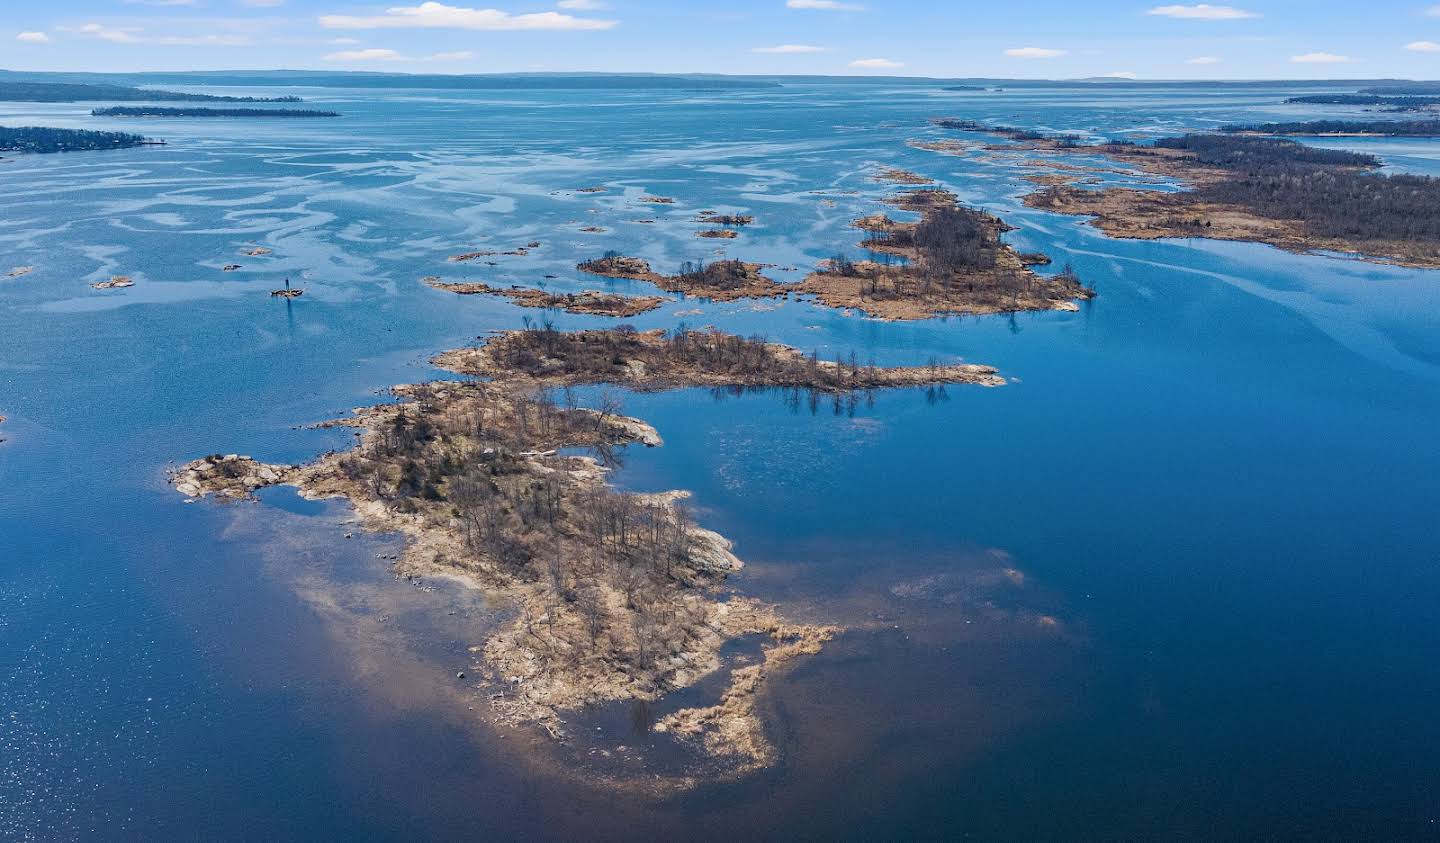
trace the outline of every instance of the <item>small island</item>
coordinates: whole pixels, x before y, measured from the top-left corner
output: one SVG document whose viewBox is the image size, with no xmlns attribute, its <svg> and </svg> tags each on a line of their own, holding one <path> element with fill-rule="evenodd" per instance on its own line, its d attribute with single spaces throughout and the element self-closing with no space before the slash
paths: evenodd
<svg viewBox="0 0 1440 843">
<path fill-rule="evenodd" d="M 445 282 L 435 275 L 423 279 L 431 287 L 461 295 L 485 295 L 509 298 L 519 306 L 544 309 L 558 309 L 570 313 L 619 317 L 631 317 L 657 309 L 668 300 L 658 296 L 634 296 L 591 290 L 574 293 L 553 293 L 538 289 L 516 286 L 497 288 L 481 282 Z"/>
<path fill-rule="evenodd" d="M 331 111 L 303 109 L 172 107 L 115 106 L 91 110 L 93 116 L 158 118 L 316 118 L 339 117 L 339 113 Z"/>
<path fill-rule="evenodd" d="M 134 281 L 130 276 L 120 275 L 114 275 L 107 280 L 96 282 L 91 284 L 92 288 L 99 290 L 107 290 L 128 288 L 134 286 Z"/>
<path fill-rule="evenodd" d="M 1440 179 L 1425 176 L 1377 173 L 1381 160 L 1369 155 L 1314 147 L 1281 138 L 1223 134 L 1192 134 L 1158 139 L 1147 146 L 1120 140 L 1094 145 L 1079 145 L 1073 136 L 1053 136 L 1023 131 L 1016 145 L 996 149 L 1030 149 L 1104 156 L 1144 174 L 1179 179 L 1192 189 L 1176 192 L 1127 188 L 1094 189 L 1058 183 L 1025 197 L 1028 206 L 1064 213 L 1094 217 L 1093 224 L 1112 236 L 1135 239 L 1196 237 L 1265 243 L 1298 253 L 1323 251 L 1346 253 L 1370 260 L 1420 268 L 1440 268 Z M 1016 140 L 1008 128 L 1000 132 Z"/>
<path fill-rule="evenodd" d="M 135 134 L 128 133 L 34 127 L 0 127 L 0 152 L 48 153 L 123 149 L 160 143 Z"/>
<path fill-rule="evenodd" d="M 762 265 L 735 260 L 723 260 L 706 264 L 702 262 L 685 262 L 677 275 L 667 276 L 654 272 L 646 261 L 609 251 L 601 258 L 581 262 L 577 267 L 580 271 L 604 277 L 650 282 L 663 290 L 723 302 L 746 298 L 784 297 L 790 288 L 768 278 L 761 273 Z"/>
<path fill-rule="evenodd" d="M 831 307 L 856 309 L 881 319 L 914 320 L 949 314 L 984 314 L 1036 310 L 1077 310 L 1076 301 L 1094 297 L 1094 291 L 1084 286 L 1069 268 L 1054 277 L 1041 276 L 1029 268 L 1043 261 L 1020 253 L 1002 242 L 1000 235 L 1010 228 L 993 215 L 960 205 L 954 194 L 941 189 L 927 188 L 900 193 L 889 201 L 897 208 L 920 214 L 920 222 L 898 222 L 881 213 L 855 221 L 855 226 L 871 234 L 860 246 L 883 259 L 853 261 L 841 253 L 797 287 Z"/>
<path fill-rule="evenodd" d="M 641 494 L 618 491 L 607 483 L 605 467 L 618 446 L 662 444 L 656 430 L 603 401 L 595 410 L 557 399 L 552 388 L 614 382 L 645 389 L 778 386 L 839 394 L 880 387 L 948 383 L 1003 384 L 990 367 L 951 364 L 892 369 L 824 361 L 783 346 L 719 333 L 607 331 L 565 333 L 546 328 L 497 334 L 481 347 L 441 354 L 436 364 L 485 379 L 395 387 L 402 402 L 363 409 L 345 423 L 358 429 L 358 445 L 349 452 L 327 454 L 307 465 L 271 465 L 238 455 L 212 455 L 188 463 L 172 475 L 173 486 L 185 496 L 245 499 L 263 487 L 288 483 L 308 499 L 345 498 L 369 530 L 402 533 L 408 546 L 394 567 L 398 576 L 460 576 L 517 607 L 511 618 L 472 648 L 479 669 L 491 678 L 490 719 L 499 726 L 536 726 L 558 739 L 566 737 L 565 713 L 607 701 L 654 700 L 715 673 L 728 661 L 721 648 L 743 637 L 767 641 L 761 660 L 735 669 L 718 704 L 681 709 L 655 725 L 741 773 L 769 764 L 778 758 L 753 701 L 764 679 L 787 661 L 819 650 L 840 628 L 789 622 L 773 607 L 719 589 L 742 564 L 723 537 L 696 524 L 679 493 Z"/>
</svg>

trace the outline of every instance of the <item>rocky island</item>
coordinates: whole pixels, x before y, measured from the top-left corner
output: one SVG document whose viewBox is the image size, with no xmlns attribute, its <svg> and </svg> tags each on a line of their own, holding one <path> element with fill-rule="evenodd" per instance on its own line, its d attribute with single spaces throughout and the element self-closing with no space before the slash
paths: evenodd
<svg viewBox="0 0 1440 843">
<path fill-rule="evenodd" d="M 307 465 L 267 465 L 239 455 L 213 455 L 188 463 L 171 476 L 181 494 L 245 499 L 263 487 L 288 483 L 309 499 L 345 498 L 368 529 L 405 535 L 407 548 L 394 567 L 400 576 L 446 575 L 465 578 L 514 606 L 511 619 L 471 649 L 491 679 L 490 718 L 500 725 L 535 725 L 559 740 L 567 736 L 565 714 L 591 704 L 623 700 L 653 700 L 723 669 L 721 646 L 740 637 L 758 637 L 768 643 L 760 662 L 735 669 L 718 704 L 677 711 L 656 725 L 742 772 L 770 763 L 777 755 L 755 710 L 754 698 L 767 674 L 795 656 L 816 652 L 839 628 L 788 622 L 775 608 L 720 590 L 728 576 L 742 567 L 724 538 L 695 524 L 680 495 L 618 492 L 606 482 L 606 468 L 617 446 L 661 444 L 656 430 L 603 401 L 597 409 L 580 408 L 563 387 L 610 382 L 652 390 L 694 386 L 787 387 L 837 393 L 907 384 L 966 383 L 998 385 L 1004 382 L 990 367 L 953 365 L 890 369 L 826 362 L 785 347 L 720 333 L 605 331 L 564 333 L 549 328 L 499 333 L 480 347 L 441 354 L 436 364 L 489 379 L 395 387 L 400 402 L 362 409 L 344 424 L 357 428 L 358 445 L 348 452 L 327 454 Z"/>
<path fill-rule="evenodd" d="M 982 314 L 1036 310 L 1076 310 L 1075 302 L 1095 296 L 1069 269 L 1053 277 L 1041 276 L 1030 268 L 1049 260 L 1022 255 L 999 238 L 1009 226 L 990 214 L 960 205 L 954 194 L 941 189 L 927 188 L 903 192 L 889 201 L 899 209 L 920 214 L 919 222 L 898 222 L 881 213 L 855 221 L 855 226 L 871 234 L 861 245 L 875 255 L 900 258 L 900 262 L 875 260 L 853 261 L 841 254 L 804 280 L 797 288 L 831 307 L 856 309 L 883 319 L 910 320 L 957 313 Z"/>
<path fill-rule="evenodd" d="M 763 265 L 735 260 L 723 260 L 710 263 L 684 262 L 678 274 L 669 276 L 656 273 L 646 261 L 611 251 L 600 258 L 582 262 L 576 267 L 581 271 L 604 277 L 650 282 L 663 290 L 722 302 L 745 298 L 784 297 L 790 288 L 762 275 Z"/>
<path fill-rule="evenodd" d="M 588 289 L 578 293 L 553 293 L 538 289 L 516 286 L 505 288 L 493 287 L 482 282 L 444 282 L 439 277 L 431 276 L 423 280 L 431 287 L 462 295 L 488 295 L 508 298 L 524 308 L 557 309 L 572 313 L 618 317 L 629 317 L 655 310 L 668 300 L 658 296 L 631 296 Z"/>
</svg>

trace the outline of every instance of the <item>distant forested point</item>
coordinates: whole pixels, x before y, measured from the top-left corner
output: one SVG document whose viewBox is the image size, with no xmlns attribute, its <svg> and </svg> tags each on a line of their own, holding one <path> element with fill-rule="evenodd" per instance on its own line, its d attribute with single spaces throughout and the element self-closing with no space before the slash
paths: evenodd
<svg viewBox="0 0 1440 843">
<path fill-rule="evenodd" d="M 1440 81 L 1425 81 L 1373 87 L 1361 89 L 1358 93 L 1363 94 L 1385 96 L 1435 95 L 1440 95 Z"/>
<path fill-rule="evenodd" d="M 1367 154 L 1314 147 L 1283 139 L 1227 136 L 1214 134 L 1188 134 L 1184 136 L 1161 138 L 1152 142 L 1155 147 L 1190 151 L 1199 163 L 1251 176 L 1279 173 L 1308 173 L 1327 168 L 1371 169 L 1381 166 L 1380 158 Z"/>
<path fill-rule="evenodd" d="M 1221 131 L 1227 133 L 1249 133 L 1275 135 L 1377 135 L 1396 137 L 1440 137 L 1440 120 L 1387 120 L 1365 121 L 1318 120 L 1312 121 L 1261 124 L 1257 125 L 1228 125 L 1221 127 Z"/>
<path fill-rule="evenodd" d="M 135 107 L 130 105 L 94 109 L 91 113 L 95 116 L 130 117 L 183 117 L 300 118 L 339 117 L 339 113 L 331 111 L 296 109 L 218 108 Z"/>
<path fill-rule="evenodd" d="M 1375 156 L 1309 146 L 1285 139 L 1195 134 L 1157 140 L 1156 147 L 1190 150 L 1201 164 L 1228 170 L 1233 177 L 1198 186 L 1192 195 L 1200 201 L 1243 206 L 1271 219 L 1302 221 L 1306 230 L 1314 235 L 1356 242 L 1383 240 L 1440 243 L 1440 179 L 1404 174 L 1387 175 L 1368 172 L 1383 163 Z"/>
<path fill-rule="evenodd" d="M 963 92 L 978 92 L 987 90 L 983 87 L 966 85 L 956 85 L 942 88 L 946 91 Z"/>
<path fill-rule="evenodd" d="M 1326 104 L 1376 106 L 1394 106 L 1404 108 L 1417 108 L 1440 105 L 1440 96 L 1433 97 L 1413 96 L 1383 96 L 1371 94 L 1328 94 L 1291 97 L 1284 101 L 1289 104 Z"/>
<path fill-rule="evenodd" d="M 155 143 L 140 135 L 127 133 L 35 127 L 0 127 L 0 152 L 16 152 L 45 153 L 127 148 Z"/>
<path fill-rule="evenodd" d="M 299 97 L 291 96 L 268 98 L 197 94 L 145 89 L 119 85 L 68 83 L 36 83 L 0 81 L 0 101 L 25 102 L 131 101 L 199 101 L 222 102 L 302 102 Z"/>
</svg>

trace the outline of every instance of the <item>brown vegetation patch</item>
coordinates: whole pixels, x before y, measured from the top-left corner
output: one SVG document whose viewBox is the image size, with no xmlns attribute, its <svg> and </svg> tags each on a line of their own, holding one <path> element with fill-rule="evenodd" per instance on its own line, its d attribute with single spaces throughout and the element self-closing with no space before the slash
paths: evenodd
<svg viewBox="0 0 1440 843">
<path fill-rule="evenodd" d="M 871 177 L 872 181 L 895 184 L 910 185 L 923 185 L 932 184 L 934 180 L 904 169 L 885 167 Z"/>
<path fill-rule="evenodd" d="M 696 233 L 696 237 L 711 239 L 736 239 L 739 233 L 731 229 L 713 229 L 711 230 L 701 230 Z"/>
<path fill-rule="evenodd" d="M 913 140 L 906 142 L 909 147 L 954 156 L 962 156 L 967 155 L 974 150 L 974 146 L 960 141 L 952 140 L 936 140 L 932 141 Z"/>
</svg>

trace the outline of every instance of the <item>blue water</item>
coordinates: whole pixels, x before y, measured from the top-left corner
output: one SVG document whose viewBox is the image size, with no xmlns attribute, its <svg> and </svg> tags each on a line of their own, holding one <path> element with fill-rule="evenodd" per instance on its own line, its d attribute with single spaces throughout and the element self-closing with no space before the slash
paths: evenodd
<svg viewBox="0 0 1440 843">
<path fill-rule="evenodd" d="M 1278 105 L 1286 90 L 1206 91 L 1141 87 L 978 94 L 878 85 L 822 85 L 717 94 L 294 91 L 345 116 L 336 121 L 128 121 L 88 117 L 89 105 L 2 104 L 0 122 L 125 129 L 166 138 L 168 147 L 0 160 L 0 268 L 33 267 L 0 287 L 0 613 L 0 835 L 23 838 L 409 838 L 420 835 L 935 837 L 1433 836 L 1440 813 L 1440 730 L 1433 716 L 1440 640 L 1440 452 L 1440 274 L 1233 243 L 1112 241 L 1078 220 L 1024 208 L 1021 157 L 945 156 L 905 146 L 906 139 L 943 137 L 925 119 L 945 114 L 1067 131 L 1143 135 L 1245 121 L 1337 115 L 1338 109 Z M 573 264 L 612 247 L 666 268 L 716 252 L 772 263 L 783 280 L 856 242 L 850 219 L 876 210 L 890 188 L 868 180 L 881 163 L 928 174 L 1018 226 L 1011 241 L 1069 263 L 1101 293 L 1080 312 L 885 324 L 797 302 L 714 304 L 685 300 L 632 321 L 640 328 L 708 325 L 889 364 L 960 358 L 995 365 L 1017 382 L 1004 388 L 888 391 L 850 407 L 758 394 L 720 400 L 703 391 L 626 396 L 626 410 L 657 425 L 666 447 L 629 454 L 616 482 L 634 489 L 689 489 L 700 521 L 732 538 L 749 567 L 734 584 L 799 616 L 855 630 L 775 681 L 764 705 L 784 762 L 757 776 L 668 798 L 615 795 L 565 772 L 567 750 L 479 727 L 455 675 L 498 608 L 453 583 L 418 588 L 388 576 L 395 538 L 358 534 L 345 507 L 268 493 L 260 504 L 186 503 L 164 484 L 166 467 L 214 451 L 296 462 L 347 443 L 348 432 L 307 427 L 380 399 L 388 385 L 434 377 L 428 356 L 539 313 L 426 288 L 423 275 L 587 289 Z M 1436 173 L 1440 143 L 1347 138 L 1397 170 Z M 695 239 L 697 210 L 753 213 L 758 221 L 729 243 Z M 532 254 L 455 265 L 446 256 L 478 249 L 510 250 L 535 240 Z M 595 745 L 637 743 L 606 715 Z M 288 277 L 307 293 L 289 304 L 267 296 Z M 130 274 L 135 287 L 100 293 L 90 282 Z M 607 319 L 556 315 L 561 327 L 608 325 Z M 672 207 L 636 203 L 646 193 L 675 197 Z"/>
</svg>

